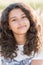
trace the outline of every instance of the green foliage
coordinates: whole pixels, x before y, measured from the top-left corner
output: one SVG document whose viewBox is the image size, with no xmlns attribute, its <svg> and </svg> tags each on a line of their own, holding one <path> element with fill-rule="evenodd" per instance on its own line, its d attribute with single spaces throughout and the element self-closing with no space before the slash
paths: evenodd
<svg viewBox="0 0 43 65">
<path fill-rule="evenodd" d="M 42 8 L 43 10 L 43 3 L 38 2 L 40 3 L 36 3 L 30 2 L 30 5 L 35 9 Z"/>
<path fill-rule="evenodd" d="M 43 3 L 38 2 L 40 3 L 38 3 L 30 2 L 30 4 L 34 9 L 41 8 L 43 9 Z M 0 10 L 4 9 L 7 5 L 3 4 L 4 5 L 0 5 Z"/>
<path fill-rule="evenodd" d="M 0 5 L 0 10 L 5 8 L 5 5 Z"/>
</svg>

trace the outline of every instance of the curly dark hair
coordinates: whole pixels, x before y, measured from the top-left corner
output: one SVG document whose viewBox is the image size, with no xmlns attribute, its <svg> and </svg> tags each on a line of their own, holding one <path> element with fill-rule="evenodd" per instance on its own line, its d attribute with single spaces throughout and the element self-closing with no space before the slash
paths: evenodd
<svg viewBox="0 0 43 65">
<path fill-rule="evenodd" d="M 32 52 L 37 53 L 39 50 L 39 46 L 38 48 L 39 44 L 38 46 L 39 39 L 38 35 L 38 31 L 35 21 L 36 23 L 37 19 L 33 19 L 33 17 L 34 13 L 32 16 L 31 9 L 29 10 L 25 9 L 25 5 L 24 7 L 19 3 L 14 3 L 16 4 L 12 4 L 7 7 L 2 13 L 1 20 L 1 26 L 2 30 L 1 35 L 1 52 L 2 56 L 6 57 L 7 59 L 8 57 L 11 58 L 18 56 L 17 55 L 16 51 L 18 47 L 17 45 L 17 41 L 16 41 L 14 36 L 13 35 L 12 31 L 10 30 L 9 29 L 9 25 L 8 21 L 9 17 L 8 19 L 9 13 L 12 9 L 19 8 L 25 13 L 30 22 L 30 27 L 26 34 L 26 44 L 24 45 L 24 49 L 23 53 L 29 56 L 32 55 Z M 13 56 L 13 52 L 15 55 L 16 56 Z"/>
</svg>

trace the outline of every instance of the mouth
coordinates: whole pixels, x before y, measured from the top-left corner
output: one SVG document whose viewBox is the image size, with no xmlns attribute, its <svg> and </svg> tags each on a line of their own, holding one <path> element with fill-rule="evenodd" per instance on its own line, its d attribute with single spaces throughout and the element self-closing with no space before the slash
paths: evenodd
<svg viewBox="0 0 43 65">
<path fill-rule="evenodd" d="M 18 29 L 26 27 L 26 25 L 24 25 L 19 27 L 18 28 Z"/>
</svg>

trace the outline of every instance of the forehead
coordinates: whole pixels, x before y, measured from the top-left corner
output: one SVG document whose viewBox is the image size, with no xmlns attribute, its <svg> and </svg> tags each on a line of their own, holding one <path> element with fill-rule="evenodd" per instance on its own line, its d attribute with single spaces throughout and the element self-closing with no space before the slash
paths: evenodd
<svg viewBox="0 0 43 65">
<path fill-rule="evenodd" d="M 19 16 L 23 14 L 25 15 L 25 14 L 21 9 L 17 8 L 18 9 L 14 9 L 10 11 L 9 15 L 10 17 L 15 16 L 19 15 L 17 16 Z"/>
</svg>

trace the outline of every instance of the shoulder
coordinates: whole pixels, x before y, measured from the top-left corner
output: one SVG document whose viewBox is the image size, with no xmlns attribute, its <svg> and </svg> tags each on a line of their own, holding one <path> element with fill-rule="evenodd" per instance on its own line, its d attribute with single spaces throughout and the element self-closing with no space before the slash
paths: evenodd
<svg viewBox="0 0 43 65">
<path fill-rule="evenodd" d="M 34 60 L 39 60 L 37 59 L 42 60 L 43 60 L 43 52 L 41 52 L 37 54 L 36 53 L 33 59 Z"/>
<path fill-rule="evenodd" d="M 0 56 L 0 64 L 3 65 L 9 65 L 8 62 L 9 61 L 2 56 Z"/>
<path fill-rule="evenodd" d="M 2 65 L 2 60 L 4 60 L 3 57 L 0 56 L 0 65 Z"/>
</svg>

